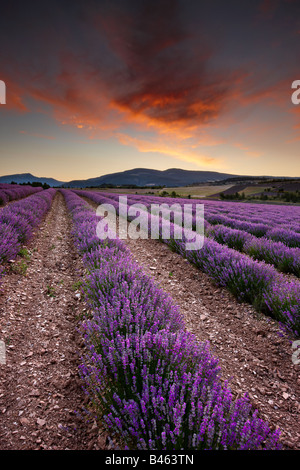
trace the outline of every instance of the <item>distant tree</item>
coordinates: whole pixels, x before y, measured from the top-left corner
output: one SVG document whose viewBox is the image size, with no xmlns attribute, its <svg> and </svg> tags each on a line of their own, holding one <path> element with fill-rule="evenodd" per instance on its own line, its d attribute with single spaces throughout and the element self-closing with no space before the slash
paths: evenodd
<svg viewBox="0 0 300 470">
<path fill-rule="evenodd" d="M 285 200 L 286 202 L 290 202 L 295 203 L 300 202 L 300 198 L 299 191 L 294 192 L 288 191 L 281 193 L 281 199 Z"/>
</svg>

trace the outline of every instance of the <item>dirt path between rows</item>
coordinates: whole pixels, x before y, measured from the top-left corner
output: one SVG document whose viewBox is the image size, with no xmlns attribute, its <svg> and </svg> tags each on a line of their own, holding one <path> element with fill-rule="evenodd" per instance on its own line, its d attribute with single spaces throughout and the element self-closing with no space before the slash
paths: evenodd
<svg viewBox="0 0 300 470">
<path fill-rule="evenodd" d="M 70 224 L 62 194 L 57 193 L 51 209 L 31 242 L 27 247 L 31 253 L 30 260 L 18 258 L 12 265 L 15 271 L 18 265 L 22 270 L 23 275 L 12 271 L 4 277 L 0 297 L 0 339 L 6 343 L 6 364 L 0 364 L 0 450 L 84 450 L 105 448 L 106 436 L 92 422 L 88 422 L 77 414 L 87 405 L 78 375 L 78 369 L 81 340 L 77 329 L 84 305 L 80 300 L 74 286 L 82 274 L 83 270 L 80 259 L 73 246 L 70 237 Z M 26 276 L 24 270 L 27 264 Z"/>
<path fill-rule="evenodd" d="M 300 450 L 300 364 L 295 364 L 292 360 L 293 348 L 291 339 L 284 335 L 277 322 L 263 315 L 257 313 L 251 305 L 239 303 L 226 289 L 217 287 L 207 275 L 185 260 L 180 255 L 173 252 L 164 244 L 158 241 L 149 239 L 128 239 L 125 242 L 132 253 L 133 257 L 149 276 L 174 299 L 185 319 L 186 329 L 195 334 L 199 341 L 210 341 L 212 352 L 219 358 L 223 379 L 230 379 L 230 385 L 233 395 L 240 396 L 247 392 L 254 408 L 259 410 L 260 417 L 272 425 L 281 429 L 282 442 L 285 449 Z M 95 209 L 98 205 L 84 198 Z"/>
</svg>

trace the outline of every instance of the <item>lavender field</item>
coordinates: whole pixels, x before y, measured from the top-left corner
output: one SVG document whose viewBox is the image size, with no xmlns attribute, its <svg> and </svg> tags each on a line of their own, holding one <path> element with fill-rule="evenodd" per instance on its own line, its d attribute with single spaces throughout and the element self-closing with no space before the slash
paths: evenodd
<svg viewBox="0 0 300 470">
<path fill-rule="evenodd" d="M 6 204 L 10 201 L 12 201 L 20 199 L 29 195 L 32 194 L 42 191 L 42 187 L 23 186 L 7 184 L 0 184 L 0 209 L 2 205 Z"/>
<path fill-rule="evenodd" d="M 259 205 L 205 201 L 204 227 L 205 237 L 204 246 L 199 250 L 185 251 L 183 240 L 177 240 L 174 236 L 174 225 L 170 239 L 164 239 L 161 232 L 159 238 L 211 277 L 220 285 L 227 288 L 241 301 L 253 303 L 257 309 L 275 318 L 281 322 L 298 337 L 300 333 L 299 312 L 300 304 L 300 285 L 299 281 L 300 255 L 300 235 L 298 222 L 300 214 L 300 207 Z M 117 211 L 119 210 L 118 195 L 112 194 L 101 195 L 94 192 L 76 191 L 80 195 L 84 195 L 98 204 L 112 203 Z M 141 201 L 149 209 L 152 203 L 162 202 L 162 198 L 130 195 L 127 199 L 130 205 Z M 180 206 L 192 203 L 188 200 L 163 198 L 163 202 L 171 207 L 174 203 Z M 195 229 L 196 225 L 195 216 L 191 216 L 190 226 Z"/>
<path fill-rule="evenodd" d="M 220 362 L 209 342 L 187 330 L 184 316 L 166 286 L 159 286 L 134 258 L 126 241 L 109 229 L 105 239 L 100 239 L 96 231 L 101 217 L 96 214 L 96 206 L 110 203 L 118 216 L 120 211 L 119 194 L 79 190 L 49 189 L 33 193 L 15 190 L 9 201 L 2 196 L 3 206 L 0 210 L 0 283 L 9 280 L 11 264 L 34 239 L 53 208 L 54 201 L 60 200 L 66 211 L 70 227 L 68 234 L 82 263 L 83 275 L 78 279 L 73 272 L 74 282 L 80 282 L 80 295 L 83 311 L 78 328 L 83 346 L 77 373 L 88 404 L 85 412 L 103 426 L 110 442 L 122 449 L 167 450 L 244 450 L 279 449 L 286 446 L 274 416 L 261 413 L 246 392 L 238 397 L 232 390 L 229 381 L 223 378 Z M 249 306 L 263 318 L 271 319 L 273 327 L 290 343 L 300 337 L 300 207 L 193 200 L 193 204 L 204 204 L 203 244 L 198 250 L 186 250 L 186 242 L 196 233 L 197 223 L 193 206 L 187 214 L 189 228 L 182 239 L 176 237 L 176 209 L 171 220 L 170 237 L 165 238 L 161 219 L 155 244 L 167 247 L 170 252 L 207 277 L 222 292 L 228 292 L 235 301 L 235 309 Z M 151 224 L 150 208 L 152 204 L 176 204 L 177 210 L 192 202 L 188 199 L 160 198 L 153 196 L 127 194 L 127 206 L 120 208 L 128 214 L 131 205 L 139 203 L 146 206 L 137 213 L 149 228 Z M 127 222 L 131 223 L 137 215 L 128 215 Z M 143 247 L 143 239 L 137 241 Z"/>
</svg>

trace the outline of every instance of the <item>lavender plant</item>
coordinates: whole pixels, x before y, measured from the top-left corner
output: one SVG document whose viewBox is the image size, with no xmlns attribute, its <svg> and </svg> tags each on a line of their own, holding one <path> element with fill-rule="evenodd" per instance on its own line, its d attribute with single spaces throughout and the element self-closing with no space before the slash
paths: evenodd
<svg viewBox="0 0 300 470">
<path fill-rule="evenodd" d="M 32 194 L 39 192 L 43 190 L 41 187 L 23 186 L 14 185 L 6 184 L 0 184 L 0 206 L 6 204 L 10 201 L 12 201 L 17 200 Z"/>
<path fill-rule="evenodd" d="M 270 287 L 264 294 L 265 307 L 269 314 L 273 316 L 281 322 L 284 329 L 289 331 L 294 335 L 300 337 L 300 291 L 299 284 L 292 281 L 285 280 L 285 281 L 273 283 Z"/>
<path fill-rule="evenodd" d="M 86 345 L 88 352 L 84 362 L 80 368 L 81 377 L 85 380 L 87 393 L 93 398 L 93 402 L 104 421 L 113 434 L 130 448 L 162 450 L 213 449 L 239 449 L 278 448 L 278 432 L 272 433 L 268 425 L 261 420 L 253 410 L 246 395 L 238 400 L 234 401 L 227 383 L 221 383 L 217 361 L 211 354 L 207 346 L 196 341 L 193 336 L 184 332 L 174 333 L 164 330 L 154 334 L 135 335 L 126 337 L 119 335 L 113 343 L 100 336 L 101 348 L 88 341 L 94 336 L 93 326 L 89 325 L 90 336 L 86 333 Z"/>
<path fill-rule="evenodd" d="M 293 274 L 298 277 L 300 277 L 300 250 L 298 247 L 292 248 L 281 242 L 277 242 L 263 237 L 262 239 L 252 238 L 244 245 L 244 252 L 253 258 L 262 261 L 264 261 L 276 267 L 280 272 Z"/>
<path fill-rule="evenodd" d="M 42 218 L 49 209 L 56 191 L 53 189 L 48 189 L 29 196 L 25 199 L 11 203 L 10 205 L 3 208 L 0 213 L 0 265 L 6 262 L 10 259 L 14 259 L 17 255 L 23 243 L 29 240 L 32 235 L 34 227 L 35 227 L 41 222 Z"/>
<path fill-rule="evenodd" d="M 293 230 L 285 228 L 277 227 L 273 227 L 275 228 L 270 229 L 266 234 L 267 237 L 279 242 L 281 242 L 290 247 L 300 247 L 300 233 L 294 232 Z"/>
<path fill-rule="evenodd" d="M 242 230 L 234 229 L 221 225 L 215 225 L 208 231 L 207 235 L 212 238 L 219 243 L 227 245 L 230 248 L 232 248 L 238 251 L 244 251 L 244 246 L 252 240 L 253 236 L 249 233 Z"/>
</svg>

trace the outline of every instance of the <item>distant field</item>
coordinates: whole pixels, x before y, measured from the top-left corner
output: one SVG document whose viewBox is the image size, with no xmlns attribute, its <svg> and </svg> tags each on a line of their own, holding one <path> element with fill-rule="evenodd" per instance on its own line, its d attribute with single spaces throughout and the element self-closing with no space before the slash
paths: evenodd
<svg viewBox="0 0 300 470">
<path fill-rule="evenodd" d="M 150 192 L 156 194 L 157 194 L 162 190 L 160 189 L 141 189 L 133 188 L 135 189 L 119 188 L 88 188 L 85 190 L 91 191 L 95 191 L 109 193 L 114 193 L 131 194 L 135 194 L 136 192 L 139 194 L 146 194 Z"/>
<path fill-rule="evenodd" d="M 191 197 L 195 198 L 199 198 L 211 196 L 222 191 L 224 191 L 228 189 L 232 186 L 232 184 L 229 184 L 225 185 L 203 185 L 190 187 L 168 188 L 163 189 L 169 193 L 173 191 L 182 196 L 186 196 L 191 195 Z"/>
<path fill-rule="evenodd" d="M 255 194 L 259 194 L 263 192 L 264 192 L 264 190 L 269 188 L 272 186 L 250 186 L 240 191 L 239 190 L 239 194 L 245 193 L 245 196 L 250 196 Z"/>
<path fill-rule="evenodd" d="M 151 192 L 153 194 L 158 195 L 165 191 L 171 194 L 174 190 L 178 195 L 186 197 L 189 195 L 194 198 L 201 198 L 211 196 L 215 194 L 228 189 L 234 185 L 230 184 L 225 185 L 202 185 L 190 187 L 176 187 L 160 189 L 126 189 L 116 188 L 98 189 L 100 188 L 88 189 L 94 191 L 99 191 L 115 193 L 136 194 L 134 193 L 142 194 L 146 194 Z"/>
</svg>

